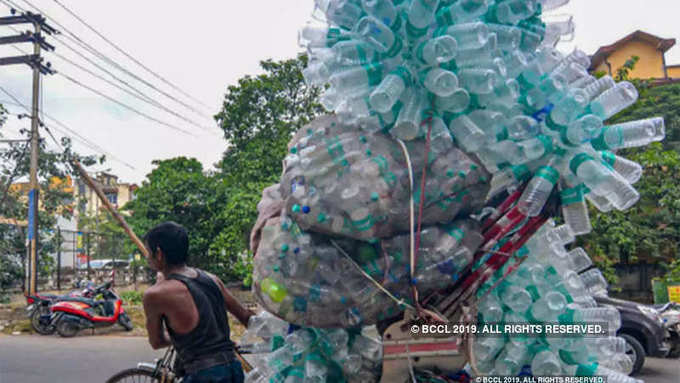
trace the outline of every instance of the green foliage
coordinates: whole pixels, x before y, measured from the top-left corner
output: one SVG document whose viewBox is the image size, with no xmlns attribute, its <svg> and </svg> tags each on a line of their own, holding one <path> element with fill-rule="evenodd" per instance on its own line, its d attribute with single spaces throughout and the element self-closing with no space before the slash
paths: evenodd
<svg viewBox="0 0 680 383">
<path fill-rule="evenodd" d="M 302 71 L 307 63 L 307 56 L 301 55 L 296 58 L 279 62 L 268 60 L 259 63 L 265 73 L 256 77 L 246 76 L 238 81 L 238 85 L 228 87 L 222 109 L 215 117 L 229 143 L 229 147 L 225 153 L 220 165 L 224 176 L 236 185 L 240 182 L 274 182 L 281 172 L 281 162 L 287 151 L 287 145 L 293 133 L 306 124 L 323 110 L 318 103 L 319 89 L 307 87 L 302 76 Z"/>
<path fill-rule="evenodd" d="M 141 292 L 133 290 L 130 291 L 125 291 L 121 293 L 120 294 L 121 299 L 123 300 L 125 305 L 132 306 L 142 305 L 143 293 Z"/>
</svg>

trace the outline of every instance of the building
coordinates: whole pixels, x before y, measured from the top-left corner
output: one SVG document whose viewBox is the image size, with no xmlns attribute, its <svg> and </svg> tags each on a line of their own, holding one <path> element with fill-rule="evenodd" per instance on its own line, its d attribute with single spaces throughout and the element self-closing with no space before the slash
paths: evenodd
<svg viewBox="0 0 680 383">
<path fill-rule="evenodd" d="M 135 192 L 138 188 L 137 184 L 123 183 L 118 181 L 118 177 L 112 174 L 104 172 L 99 172 L 93 179 L 103 192 L 111 204 L 116 208 L 121 208 L 128 202 L 135 198 Z M 79 204 L 79 209 L 76 209 L 76 215 L 83 214 L 92 216 L 104 207 L 102 203 L 94 191 L 88 187 L 84 180 L 78 179 L 76 182 L 74 197 Z"/>
<path fill-rule="evenodd" d="M 602 72 L 615 76 L 617 72 L 633 55 L 640 58 L 630 75 L 634 78 L 653 80 L 657 83 L 680 81 L 680 65 L 670 65 L 666 62 L 665 53 L 677 44 L 675 38 L 663 38 L 638 30 L 609 45 L 600 47 L 591 58 L 590 72 Z"/>
</svg>

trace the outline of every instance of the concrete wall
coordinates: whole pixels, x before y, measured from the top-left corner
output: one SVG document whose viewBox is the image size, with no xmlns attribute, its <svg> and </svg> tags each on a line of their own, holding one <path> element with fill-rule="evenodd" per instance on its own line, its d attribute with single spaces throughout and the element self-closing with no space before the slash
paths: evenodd
<svg viewBox="0 0 680 383">
<path fill-rule="evenodd" d="M 641 57 L 631 74 L 631 77 L 643 79 L 660 78 L 665 78 L 663 53 L 646 42 L 633 40 L 623 45 L 605 60 L 611 64 L 611 73 L 608 67 L 604 62 L 596 68 L 596 71 L 605 71 L 615 77 L 618 69 L 622 67 L 628 59 L 634 56 Z"/>
<path fill-rule="evenodd" d="M 674 66 L 670 67 L 667 67 L 668 77 L 671 78 L 680 78 L 680 66 Z"/>
</svg>

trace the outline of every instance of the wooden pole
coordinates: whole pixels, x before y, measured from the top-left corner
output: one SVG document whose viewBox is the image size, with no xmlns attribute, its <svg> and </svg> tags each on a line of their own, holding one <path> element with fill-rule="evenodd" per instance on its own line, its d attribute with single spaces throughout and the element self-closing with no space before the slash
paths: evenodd
<svg viewBox="0 0 680 383">
<path fill-rule="evenodd" d="M 101 201 L 130 238 L 144 256 L 148 256 L 148 252 L 146 246 L 132 230 L 124 219 L 106 197 L 101 189 L 87 173 L 80 163 L 74 160 L 73 162 L 74 166 L 86 183 L 97 195 Z"/>
</svg>

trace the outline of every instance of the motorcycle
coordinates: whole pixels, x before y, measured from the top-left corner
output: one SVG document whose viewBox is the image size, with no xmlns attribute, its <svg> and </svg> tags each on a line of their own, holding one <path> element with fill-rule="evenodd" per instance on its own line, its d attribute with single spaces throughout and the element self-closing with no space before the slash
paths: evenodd
<svg viewBox="0 0 680 383">
<path fill-rule="evenodd" d="M 73 291 L 65 295 L 55 295 L 49 294 L 37 295 L 26 295 L 27 305 L 26 310 L 28 318 L 30 318 L 32 328 L 38 333 L 42 335 L 50 335 L 54 333 L 55 327 L 50 324 L 51 311 L 50 308 L 55 302 L 66 301 L 87 301 L 94 297 L 95 290 L 90 282 L 82 291 Z"/>
<path fill-rule="evenodd" d="M 81 329 L 104 327 L 111 326 L 118 323 L 127 331 L 131 331 L 133 327 L 132 321 L 122 307 L 123 303 L 121 298 L 115 293 L 111 287 L 112 283 L 108 282 L 103 285 L 97 287 L 94 291 L 94 297 L 102 296 L 102 299 L 86 299 L 75 301 L 61 301 L 53 304 L 50 308 L 52 314 L 50 318 L 49 325 L 54 327 L 59 335 L 63 337 L 74 337 Z"/>
</svg>

